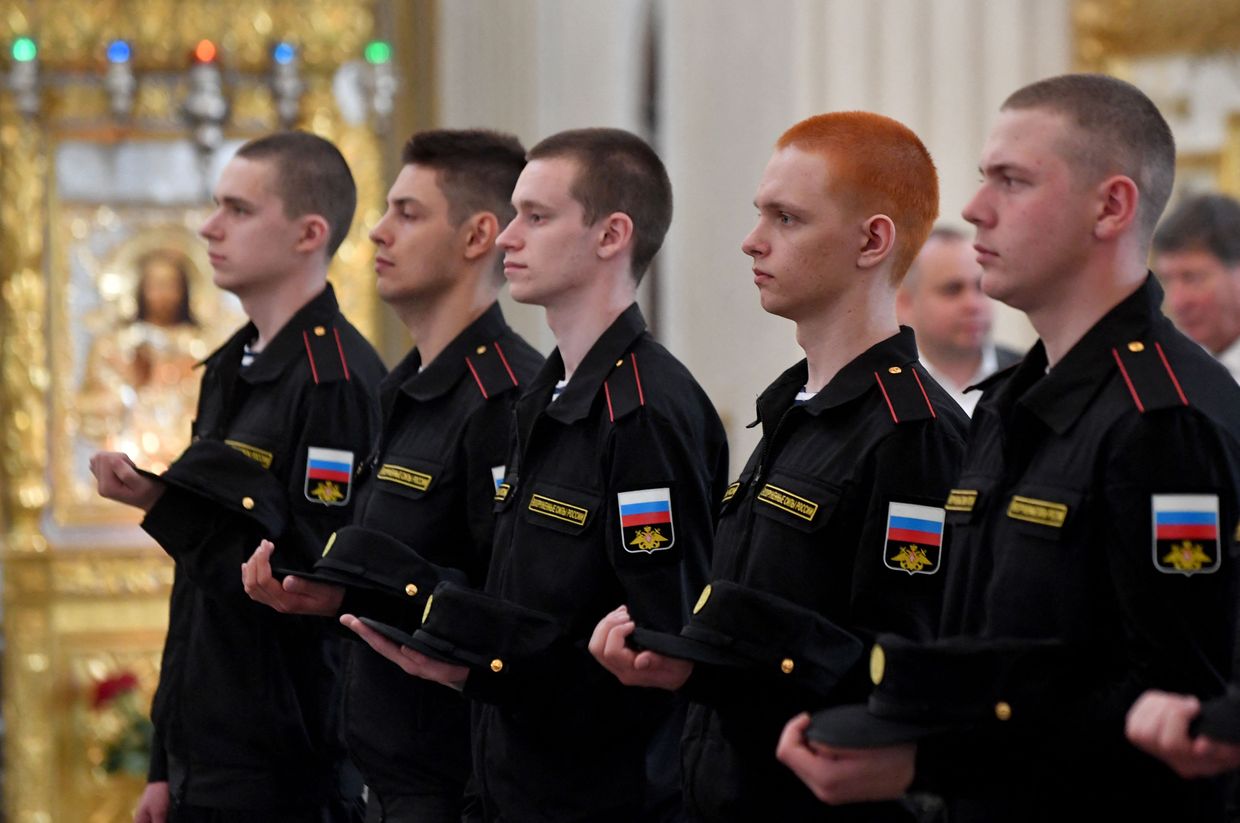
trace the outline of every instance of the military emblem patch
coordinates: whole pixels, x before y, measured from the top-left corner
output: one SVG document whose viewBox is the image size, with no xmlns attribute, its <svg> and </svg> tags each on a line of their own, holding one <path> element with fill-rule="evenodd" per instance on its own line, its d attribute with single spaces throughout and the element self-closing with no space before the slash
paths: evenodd
<svg viewBox="0 0 1240 823">
<path fill-rule="evenodd" d="M 351 480 L 353 468 L 353 453 L 349 451 L 312 447 L 308 447 L 304 492 L 307 500 L 329 506 L 343 506 L 349 502 L 351 491 Z"/>
<path fill-rule="evenodd" d="M 669 487 L 617 493 L 619 508 L 622 546 L 628 553 L 650 553 L 671 548 L 674 543 L 673 521 Z"/>
<path fill-rule="evenodd" d="M 945 514 L 944 509 L 921 505 L 893 502 L 889 503 L 883 559 L 887 568 L 912 574 L 933 574 L 938 571 L 940 564 Z"/>
<path fill-rule="evenodd" d="M 1221 561 L 1218 503 L 1218 495 L 1152 495 L 1153 559 L 1155 567 L 1162 573 L 1191 575 L 1212 573 L 1219 568 Z"/>
</svg>

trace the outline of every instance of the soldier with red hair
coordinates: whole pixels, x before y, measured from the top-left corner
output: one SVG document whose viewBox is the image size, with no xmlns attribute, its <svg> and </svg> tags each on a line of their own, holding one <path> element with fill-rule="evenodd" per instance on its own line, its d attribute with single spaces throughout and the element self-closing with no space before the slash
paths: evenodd
<svg viewBox="0 0 1240 823">
<path fill-rule="evenodd" d="M 913 332 L 896 324 L 895 301 L 898 286 L 938 213 L 938 183 L 932 160 L 916 134 L 894 120 L 868 112 L 818 115 L 795 125 L 780 138 L 756 193 L 757 225 L 743 243 L 764 310 L 793 321 L 805 359 L 780 375 L 756 401 L 763 439 L 723 498 L 710 585 L 701 595 L 694 616 L 678 635 L 661 635 L 636 627 L 624 606 L 604 618 L 594 632 L 590 651 L 625 684 L 680 691 L 693 700 L 682 741 L 686 805 L 692 819 L 715 821 L 842 819 L 899 822 L 915 818 L 903 801 L 839 810 L 826 809 L 774 758 L 775 745 L 786 716 L 802 707 L 855 700 L 864 695 L 861 650 L 880 631 L 927 638 L 936 626 L 942 590 L 944 502 L 963 455 L 966 417 L 919 363 Z"/>
</svg>

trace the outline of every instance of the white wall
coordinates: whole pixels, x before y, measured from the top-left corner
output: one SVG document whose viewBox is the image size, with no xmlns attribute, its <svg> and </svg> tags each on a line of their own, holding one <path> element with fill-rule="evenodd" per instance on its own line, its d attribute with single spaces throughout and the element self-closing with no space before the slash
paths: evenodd
<svg viewBox="0 0 1240 823">
<path fill-rule="evenodd" d="M 943 219 L 955 223 L 975 184 L 977 159 L 991 118 L 1006 95 L 1028 81 L 1069 70 L 1070 56 L 1069 0 L 445 0 L 441 5 L 439 107 L 445 126 L 483 125 L 511 129 L 528 142 L 562 128 L 599 124 L 635 129 L 640 122 L 643 31 L 650 7 L 660 17 L 660 96 L 658 145 L 673 180 L 677 214 L 659 263 L 656 321 L 661 339 L 697 374 L 727 421 L 736 465 L 756 443 L 756 432 L 742 428 L 753 418 L 753 398 L 781 369 L 799 357 L 789 323 L 761 312 L 740 243 L 752 225 L 754 190 L 776 136 L 798 119 L 821 111 L 861 108 L 899 118 L 922 136 L 940 168 Z M 1006 342 L 1026 345 L 1033 338 L 1022 317 L 1000 315 L 998 336 Z M 550 348 L 540 312 L 526 309 L 514 318 L 533 341 Z"/>
</svg>

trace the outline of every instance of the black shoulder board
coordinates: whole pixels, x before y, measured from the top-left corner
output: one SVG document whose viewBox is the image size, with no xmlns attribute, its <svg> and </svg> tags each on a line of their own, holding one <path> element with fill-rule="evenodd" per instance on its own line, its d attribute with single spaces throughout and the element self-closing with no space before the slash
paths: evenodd
<svg viewBox="0 0 1240 823">
<path fill-rule="evenodd" d="M 483 397 L 489 399 L 518 386 L 518 381 L 508 363 L 498 342 L 487 345 L 478 345 L 471 355 L 466 356 L 466 363 Z"/>
<path fill-rule="evenodd" d="M 313 377 L 316 384 L 338 381 L 342 379 L 349 380 L 349 372 L 338 330 L 329 325 L 317 325 L 303 331 L 303 337 Z"/>
<path fill-rule="evenodd" d="M 1181 386 L 1160 344 L 1156 342 L 1131 341 L 1125 345 L 1112 348 L 1112 353 L 1128 391 L 1140 412 L 1189 405 Z"/>
<path fill-rule="evenodd" d="M 617 361 L 614 370 L 604 383 L 604 388 L 610 420 L 613 422 L 635 411 L 645 403 L 643 389 L 635 355 L 630 353 Z"/>
<path fill-rule="evenodd" d="M 876 380 L 892 418 L 897 424 L 935 418 L 937 416 L 926 393 L 920 377 L 912 365 L 898 366 L 874 372 Z"/>
</svg>

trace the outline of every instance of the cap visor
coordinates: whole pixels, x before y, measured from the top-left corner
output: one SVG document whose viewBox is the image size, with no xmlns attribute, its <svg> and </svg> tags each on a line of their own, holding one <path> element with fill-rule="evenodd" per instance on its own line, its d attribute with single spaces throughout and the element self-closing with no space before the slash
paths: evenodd
<svg viewBox="0 0 1240 823">
<path fill-rule="evenodd" d="M 735 667 L 747 665 L 747 661 L 736 654 L 677 634 L 673 634 L 637 627 L 631 636 L 632 644 L 640 650 L 649 650 L 659 654 L 704 664 Z"/>
<path fill-rule="evenodd" d="M 950 727 L 942 725 L 927 725 L 881 718 L 870 713 L 866 704 L 854 704 L 827 709 L 815 713 L 806 734 L 807 739 L 831 746 L 845 748 L 874 748 L 915 741 L 945 730 Z"/>
<path fill-rule="evenodd" d="M 1229 697 L 1221 697 L 1205 702 L 1202 706 L 1200 712 L 1190 725 L 1190 733 L 1195 736 L 1204 736 L 1221 742 L 1232 743 L 1240 743 L 1240 703 Z"/>
<path fill-rule="evenodd" d="M 386 638 L 399 645 L 413 647 L 412 636 L 397 627 L 366 617 L 359 617 L 362 623 Z"/>
<path fill-rule="evenodd" d="M 348 586 L 372 589 L 379 589 L 374 583 L 364 578 L 339 571 L 320 569 L 313 571 L 295 569 L 279 566 L 272 566 L 272 576 L 282 580 L 285 576 L 293 576 L 304 579 L 333 585 Z"/>
<path fill-rule="evenodd" d="M 464 654 L 423 630 L 418 629 L 405 645 L 435 660 L 459 666 L 477 667 L 482 664 L 476 657 Z"/>
</svg>

